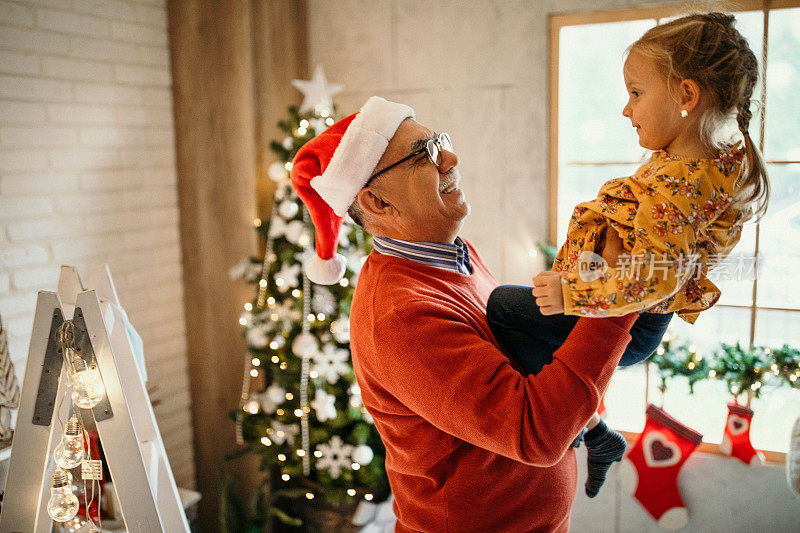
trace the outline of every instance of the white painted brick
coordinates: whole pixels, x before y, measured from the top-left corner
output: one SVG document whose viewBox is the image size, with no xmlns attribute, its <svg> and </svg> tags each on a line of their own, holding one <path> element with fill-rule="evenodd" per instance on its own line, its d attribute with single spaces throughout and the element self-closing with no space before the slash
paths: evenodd
<svg viewBox="0 0 800 533">
<path fill-rule="evenodd" d="M 62 53 L 69 48 L 70 42 L 70 38 L 64 35 L 55 34 L 48 31 L 40 31 L 28 29 L 20 29 L 8 27 L 4 27 L 0 33 L 0 47 L 17 51 L 29 51 L 47 53 Z"/>
<path fill-rule="evenodd" d="M 124 207 L 124 203 L 121 195 L 114 193 L 95 193 L 82 192 L 78 193 L 60 195 L 54 199 L 55 207 L 60 213 L 67 214 L 75 214 L 81 216 L 92 214 L 108 212 L 116 212 Z M 97 232 L 96 228 L 93 233 Z"/>
<path fill-rule="evenodd" d="M 172 126 L 172 113 L 171 108 L 161 107 L 140 107 L 120 106 L 117 110 L 119 123 L 122 125 L 127 125 Z"/>
<path fill-rule="evenodd" d="M 166 186 L 175 186 L 177 182 L 176 172 L 174 167 L 155 167 L 151 168 L 143 169 L 139 172 L 141 172 L 144 179 L 144 186 L 148 188 L 158 188 Z"/>
<path fill-rule="evenodd" d="M 69 46 L 71 56 L 78 58 L 82 58 L 103 60 L 111 62 L 138 63 L 140 55 L 138 47 L 134 44 L 122 43 L 111 40 L 92 39 L 73 37 Z"/>
<path fill-rule="evenodd" d="M 139 62 L 145 65 L 155 66 L 170 69 L 170 62 L 169 49 L 162 47 L 157 47 L 142 45 L 139 46 L 140 55 Z"/>
<path fill-rule="evenodd" d="M 69 10 L 71 6 L 71 0 L 25 0 L 25 3 L 34 6 L 39 6 L 47 8 Z"/>
<path fill-rule="evenodd" d="M 27 312 L 35 306 L 36 296 L 35 291 L 27 291 L 24 293 L 17 294 L 10 296 L 6 296 L 0 297 L 0 312 L 3 314 L 5 322 L 7 316 L 8 318 Z"/>
<path fill-rule="evenodd" d="M 141 89 L 135 87 L 123 86 L 112 84 L 98 84 L 83 83 L 74 85 L 75 101 L 85 103 L 118 104 L 134 105 L 142 103 L 142 94 Z"/>
<path fill-rule="evenodd" d="M 60 102 L 72 100 L 72 89 L 71 84 L 64 82 L 34 78 L 21 77 L 2 75 L 0 78 L 0 98 L 9 98 L 32 101 Z"/>
<path fill-rule="evenodd" d="M 33 54 L 25 54 L 6 51 L 0 51 L 0 72 L 8 74 L 37 75 L 40 71 L 40 60 L 38 56 Z"/>
<path fill-rule="evenodd" d="M 149 106 L 159 106 L 165 108 L 158 110 L 164 113 L 168 113 L 171 117 L 172 111 L 172 93 L 171 89 L 163 88 L 143 88 L 143 95 L 145 103 Z"/>
<path fill-rule="evenodd" d="M 63 263 L 80 259 L 95 257 L 103 254 L 107 255 L 107 251 L 115 249 L 118 239 L 114 237 L 97 236 L 93 237 L 89 236 L 81 236 L 81 237 L 70 239 L 65 239 L 53 245 L 54 260 L 59 263 Z"/>
<path fill-rule="evenodd" d="M 122 22 L 112 22 L 111 26 L 112 36 L 119 40 L 164 47 L 168 45 L 166 28 L 154 28 L 138 24 L 134 24 Z"/>
<path fill-rule="evenodd" d="M 75 170 L 98 169 L 116 167 L 119 165 L 119 156 L 116 150 L 102 149 L 98 148 L 88 149 L 82 149 L 75 148 L 68 150 L 50 150 L 49 155 L 50 164 L 54 168 L 69 170 Z"/>
<path fill-rule="evenodd" d="M 175 162 L 175 157 L 174 148 L 145 148 L 141 149 L 133 148 L 121 148 L 120 153 L 122 164 L 126 166 L 137 166 L 141 167 L 152 166 L 174 166 Z"/>
<path fill-rule="evenodd" d="M 112 106 L 104 106 L 96 104 L 47 104 L 46 109 L 47 115 L 52 123 L 73 124 L 79 125 L 86 124 L 102 124 L 107 125 L 116 123 L 116 109 Z"/>
<path fill-rule="evenodd" d="M 10 286 L 10 276 L 7 270 L 3 269 L 5 270 L 0 270 L 0 294 L 4 294 L 9 292 Z"/>
<path fill-rule="evenodd" d="M 0 198 L 0 220 L 7 220 L 28 217 L 36 217 L 49 214 L 53 212 L 53 204 L 51 198 L 16 198 L 12 199 Z"/>
<path fill-rule="evenodd" d="M 32 171 L 42 170 L 48 167 L 48 160 L 46 154 L 41 150 L 0 150 L 0 172 L 9 172 Z"/>
<path fill-rule="evenodd" d="M 59 269 L 54 265 L 48 265 L 43 267 L 16 269 L 13 273 L 12 281 L 15 289 L 24 290 L 24 289 L 51 290 L 55 289 L 57 284 L 59 273 Z"/>
<path fill-rule="evenodd" d="M 34 316 L 34 312 L 23 312 L 23 313 L 9 320 L 4 322 L 8 329 L 9 336 L 26 338 L 26 337 L 30 338 Z M 45 286 L 41 288 L 45 291 Z M 54 268 L 48 267 L 52 270 Z"/>
<path fill-rule="evenodd" d="M 0 23 L 11 24 L 9 25 L 17 26 L 32 27 L 35 20 L 34 11 L 29 7 L 15 3 L 4 1 L 0 2 Z"/>
<path fill-rule="evenodd" d="M 118 19 L 134 21 L 139 20 L 138 7 L 126 2 L 111 0 L 73 0 L 72 9 L 76 11 L 110 19 Z"/>
<path fill-rule="evenodd" d="M 146 4 L 155 6 L 160 7 L 163 9 L 167 9 L 166 8 L 165 0 L 129 0 L 130 2 L 138 4 Z"/>
<path fill-rule="evenodd" d="M 34 195 L 38 196 L 67 191 L 71 191 L 77 189 L 79 182 L 78 173 L 58 172 L 7 174 L 0 177 L 0 194 L 7 196 L 13 196 Z"/>
<path fill-rule="evenodd" d="M 105 214 L 90 215 L 86 217 L 86 224 L 87 232 L 100 231 L 104 233 L 117 232 L 127 232 L 139 228 L 153 226 L 151 216 L 142 216 L 141 211 L 115 211 L 111 213 Z M 119 239 L 116 243 L 119 244 Z"/>
<path fill-rule="evenodd" d="M 169 206 L 173 207 L 177 206 L 177 192 L 173 189 L 162 189 L 160 190 L 147 189 L 136 191 L 124 191 L 123 196 L 124 204 L 129 208 L 143 208 L 161 206 Z"/>
<path fill-rule="evenodd" d="M 144 131 L 145 139 L 145 143 L 149 146 L 157 146 L 174 148 L 174 131 L 170 128 L 149 128 Z"/>
<path fill-rule="evenodd" d="M 69 58 L 51 57 L 44 57 L 42 60 L 42 68 L 45 75 L 52 78 L 66 79 L 70 80 L 100 82 L 105 82 L 112 81 L 113 77 L 112 67 L 107 64 L 91 61 L 77 60 Z"/>
<path fill-rule="evenodd" d="M 100 172 L 85 173 L 81 175 L 80 182 L 81 189 L 91 191 L 98 191 L 119 190 L 140 187 L 144 180 L 143 172 L 138 169 L 117 169 Z"/>
<path fill-rule="evenodd" d="M 149 248 L 155 245 L 171 244 L 179 246 L 179 237 L 176 228 L 159 228 L 159 229 L 140 231 L 134 231 L 126 232 L 123 237 L 123 243 L 126 249 L 142 248 L 143 247 Z"/>
<path fill-rule="evenodd" d="M 59 237 L 83 233 L 83 223 L 79 213 L 75 213 L 72 217 L 51 217 L 14 223 L 9 223 L 8 228 L 9 237 L 12 242 L 23 243 L 27 241 L 38 241 L 47 240 Z"/>
<path fill-rule="evenodd" d="M 65 146 L 70 145 L 74 145 L 77 139 L 77 132 L 72 128 L 35 126 L 37 127 L 10 126 L 0 128 L 0 146 L 5 148 Z"/>
<path fill-rule="evenodd" d="M 85 127 L 80 129 L 80 140 L 81 144 L 93 146 L 141 146 L 146 144 L 144 132 L 140 129 L 130 128 L 111 127 L 109 128 Z"/>
<path fill-rule="evenodd" d="M 10 267 L 24 265 L 38 264 L 49 260 L 49 254 L 46 248 L 40 245 L 30 245 L 30 246 L 0 249 L 0 263 L 5 267 Z"/>
<path fill-rule="evenodd" d="M 116 80 L 121 82 L 139 85 L 160 86 L 169 86 L 171 82 L 169 71 L 163 68 L 134 66 L 126 65 L 115 65 L 114 68 Z"/>
<path fill-rule="evenodd" d="M 0 101 L 0 124 L 31 124 L 46 122 L 46 109 L 44 104 L 37 103 L 6 101 Z"/>
<path fill-rule="evenodd" d="M 110 26 L 107 20 L 93 16 L 81 15 L 60 10 L 58 11 L 47 9 L 37 9 L 37 26 L 41 28 L 63 33 L 94 37 L 107 37 L 110 33 Z"/>
<path fill-rule="evenodd" d="M 136 12 L 137 20 L 143 24 L 155 27 L 161 29 L 167 29 L 167 11 L 161 6 L 156 7 L 140 5 L 141 6 L 136 6 Z"/>
</svg>

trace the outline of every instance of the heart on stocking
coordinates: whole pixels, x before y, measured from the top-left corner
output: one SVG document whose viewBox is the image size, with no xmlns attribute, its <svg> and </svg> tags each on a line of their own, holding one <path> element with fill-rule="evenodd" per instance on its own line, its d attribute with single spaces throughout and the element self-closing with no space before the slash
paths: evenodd
<svg viewBox="0 0 800 533">
<path fill-rule="evenodd" d="M 749 421 L 746 419 L 730 413 L 728 420 L 728 429 L 732 435 L 738 435 L 743 433 L 747 431 L 749 427 Z"/>
<path fill-rule="evenodd" d="M 652 431 L 644 435 L 643 446 L 643 451 L 646 463 L 651 467 L 666 467 L 671 466 L 679 462 L 681 458 L 681 454 L 679 446 L 672 442 L 662 433 L 658 431 Z"/>
</svg>

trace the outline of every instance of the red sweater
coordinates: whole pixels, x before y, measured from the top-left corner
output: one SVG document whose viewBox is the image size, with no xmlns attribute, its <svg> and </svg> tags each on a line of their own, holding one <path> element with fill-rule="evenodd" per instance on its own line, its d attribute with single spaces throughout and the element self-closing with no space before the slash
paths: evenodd
<svg viewBox="0 0 800 533">
<path fill-rule="evenodd" d="M 372 417 L 386 447 L 386 469 L 394 497 L 397 531 L 476 531 L 497 532 L 550 531 L 567 532 L 576 485 L 576 460 L 570 443 L 593 414 L 630 337 L 628 332 L 637 315 L 608 318 L 581 318 L 566 342 L 537 376 L 523 377 L 500 351 L 485 319 L 486 301 L 496 282 L 470 245 L 473 274 L 468 276 L 373 252 L 361 270 L 351 310 L 351 345 L 354 368 L 364 404 Z"/>
</svg>

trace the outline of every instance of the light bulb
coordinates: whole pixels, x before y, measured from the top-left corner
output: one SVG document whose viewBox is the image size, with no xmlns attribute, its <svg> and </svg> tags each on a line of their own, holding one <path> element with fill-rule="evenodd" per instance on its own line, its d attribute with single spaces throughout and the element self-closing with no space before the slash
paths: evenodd
<svg viewBox="0 0 800 533">
<path fill-rule="evenodd" d="M 80 465 L 84 454 L 84 447 L 83 430 L 81 424 L 74 413 L 67 423 L 65 431 L 60 442 L 57 446 L 54 452 L 54 457 L 57 465 L 64 470 L 68 470 L 76 467 Z"/>
<path fill-rule="evenodd" d="M 99 371 L 96 367 L 88 368 L 85 360 L 76 356 L 73 360 L 73 366 L 75 370 L 73 377 L 73 386 L 72 399 L 74 404 L 81 408 L 90 409 L 97 405 L 103 398 L 105 392 L 102 380 Z"/>
<path fill-rule="evenodd" d="M 52 480 L 51 497 L 47 505 L 48 513 L 53 520 L 60 522 L 65 522 L 75 517 L 77 513 L 79 506 L 78 498 L 72 493 L 66 472 L 57 468 L 53 473 Z"/>
</svg>

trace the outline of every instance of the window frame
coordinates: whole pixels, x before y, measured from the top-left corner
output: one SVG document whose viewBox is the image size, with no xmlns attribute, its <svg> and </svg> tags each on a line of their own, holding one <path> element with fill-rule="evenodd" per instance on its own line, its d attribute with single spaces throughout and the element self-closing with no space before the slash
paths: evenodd
<svg viewBox="0 0 800 533">
<path fill-rule="evenodd" d="M 549 60 L 548 153 L 548 238 L 550 243 L 557 243 L 557 219 L 559 166 L 558 162 L 559 48 L 560 31 L 562 27 L 665 18 L 686 14 L 688 10 L 685 3 L 661 6 L 626 8 L 622 9 L 550 14 L 548 28 Z M 772 10 L 800 7 L 800 0 L 739 0 L 735 3 L 720 1 L 709 1 L 692 4 L 692 11 L 718 11 L 735 12 L 762 11 L 764 19 L 764 46 L 759 60 L 761 68 L 761 93 L 758 100 L 765 102 L 765 108 L 758 116 L 759 121 L 758 138 L 754 139 L 763 153 L 766 115 L 766 91 L 767 45 L 769 14 Z M 800 318 L 800 308 L 780 308 L 757 305 L 758 285 L 758 263 L 760 223 L 755 223 L 755 259 L 752 298 L 750 305 L 734 304 L 716 304 L 720 307 L 750 310 L 750 344 L 753 345 L 756 331 L 756 317 L 758 310 L 796 312 Z M 768 463 L 785 464 L 786 453 L 762 449 Z M 697 449 L 701 452 L 723 455 L 718 444 L 703 442 Z M 800 164 L 798 160 L 766 160 L 766 164 L 779 165 Z M 628 442 L 634 442 L 640 433 L 621 431 Z M 620 162 L 603 162 L 598 164 L 620 164 Z M 648 362 L 647 375 L 650 371 Z"/>
</svg>

